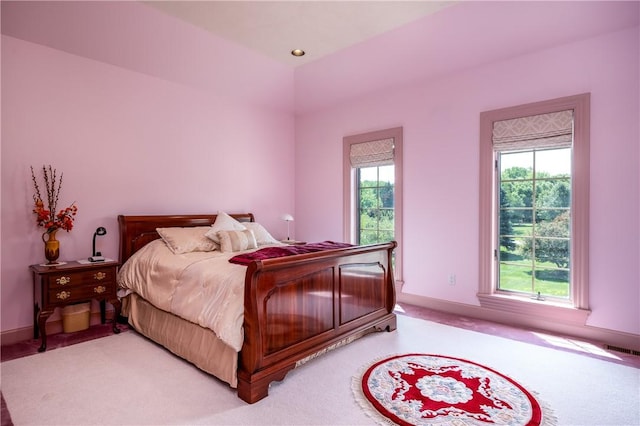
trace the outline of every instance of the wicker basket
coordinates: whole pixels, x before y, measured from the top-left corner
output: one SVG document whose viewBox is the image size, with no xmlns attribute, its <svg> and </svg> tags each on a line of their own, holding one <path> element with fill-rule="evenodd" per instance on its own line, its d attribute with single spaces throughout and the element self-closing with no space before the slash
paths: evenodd
<svg viewBox="0 0 640 426">
<path fill-rule="evenodd" d="M 90 302 L 65 306 L 62 310 L 63 331 L 66 333 L 70 333 L 88 329 L 90 324 Z"/>
</svg>

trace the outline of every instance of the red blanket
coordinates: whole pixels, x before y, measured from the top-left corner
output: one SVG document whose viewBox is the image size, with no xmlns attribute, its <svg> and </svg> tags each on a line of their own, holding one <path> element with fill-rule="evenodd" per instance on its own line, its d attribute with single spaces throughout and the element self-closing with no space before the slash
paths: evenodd
<svg viewBox="0 0 640 426">
<path fill-rule="evenodd" d="M 292 245 L 272 247 L 267 247 L 248 253 L 239 254 L 229 259 L 229 262 L 243 265 L 247 265 L 253 261 L 294 255 L 321 251 L 333 249 L 344 248 L 353 246 L 352 244 L 329 241 L 323 241 L 325 242 L 312 243 L 300 245 Z"/>
</svg>

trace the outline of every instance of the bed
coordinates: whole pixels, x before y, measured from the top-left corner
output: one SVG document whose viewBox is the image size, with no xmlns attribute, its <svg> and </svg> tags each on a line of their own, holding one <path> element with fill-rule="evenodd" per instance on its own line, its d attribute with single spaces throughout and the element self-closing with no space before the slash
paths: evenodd
<svg viewBox="0 0 640 426">
<path fill-rule="evenodd" d="M 123 314 L 134 329 L 205 371 L 237 388 L 238 397 L 249 403 L 254 403 L 267 396 L 270 382 L 283 380 L 288 371 L 322 353 L 375 331 L 396 330 L 395 297 L 392 258 L 395 242 L 381 244 L 347 247 L 261 260 L 252 261 L 241 270 L 239 303 L 241 343 L 234 348 L 211 329 L 154 305 L 147 293 L 130 291 L 122 297 Z M 157 229 L 212 226 L 216 221 L 216 214 L 206 215 L 190 215 L 118 216 L 120 239 L 119 259 L 126 270 L 128 260 L 137 252 L 162 245 Z M 242 224 L 256 224 L 252 213 L 229 215 Z"/>
</svg>

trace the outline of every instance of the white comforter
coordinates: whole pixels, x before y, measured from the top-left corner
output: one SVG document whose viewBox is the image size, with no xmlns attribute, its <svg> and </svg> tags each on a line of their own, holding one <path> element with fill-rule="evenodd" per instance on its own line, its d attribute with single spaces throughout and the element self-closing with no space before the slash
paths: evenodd
<svg viewBox="0 0 640 426">
<path fill-rule="evenodd" d="M 176 255 L 169 250 L 163 241 L 159 239 L 148 244 L 133 255 L 121 268 L 118 274 L 119 294 L 122 297 L 132 292 L 137 293 L 156 307 L 212 330 L 223 342 L 240 352 L 243 342 L 244 281 L 247 266 L 232 264 L 227 260 L 240 253 L 202 252 L 195 252 Z"/>
</svg>

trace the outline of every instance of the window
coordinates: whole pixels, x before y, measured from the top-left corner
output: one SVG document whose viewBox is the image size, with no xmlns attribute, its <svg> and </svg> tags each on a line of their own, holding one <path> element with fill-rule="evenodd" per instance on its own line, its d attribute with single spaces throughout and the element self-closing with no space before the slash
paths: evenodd
<svg viewBox="0 0 640 426">
<path fill-rule="evenodd" d="M 496 210 L 498 217 L 497 290 L 535 296 L 539 300 L 553 298 L 563 301 L 570 300 L 570 253 L 571 231 L 570 226 L 571 210 L 570 206 L 571 192 L 571 147 L 554 149 L 515 151 L 496 151 L 496 164 L 499 193 Z"/>
<path fill-rule="evenodd" d="M 395 165 L 391 165 L 356 168 L 357 196 L 356 205 L 358 209 L 357 218 L 356 244 L 370 244 L 390 241 L 394 240 L 395 231 L 394 212 L 394 201 Z"/>
<path fill-rule="evenodd" d="M 568 97 L 481 113 L 480 162 L 480 272 L 479 297 L 481 306 L 572 321 L 585 321 L 588 314 L 588 235 L 589 193 L 589 94 Z"/>
<path fill-rule="evenodd" d="M 344 137 L 344 213 L 345 221 L 344 240 L 359 244 L 370 244 L 395 240 L 399 243 L 394 253 L 395 280 L 400 281 L 402 266 L 401 258 L 402 208 L 402 127 Z"/>
</svg>

